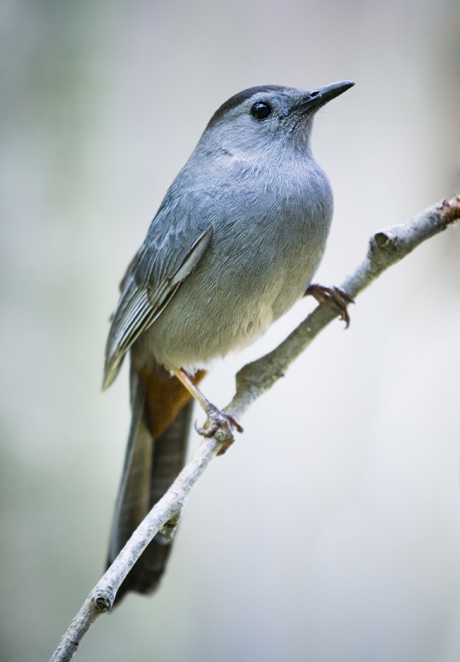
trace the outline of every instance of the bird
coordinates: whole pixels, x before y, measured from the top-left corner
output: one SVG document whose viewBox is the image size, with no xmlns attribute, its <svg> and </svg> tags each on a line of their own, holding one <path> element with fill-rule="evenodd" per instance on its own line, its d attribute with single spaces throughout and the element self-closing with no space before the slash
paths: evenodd
<svg viewBox="0 0 460 662">
<path fill-rule="evenodd" d="M 311 144 L 313 121 L 318 110 L 353 86 L 352 81 L 343 81 L 308 91 L 279 85 L 255 86 L 233 95 L 214 112 L 193 152 L 169 188 L 149 228 L 143 244 L 133 258 L 120 285 L 120 297 L 113 315 L 106 346 L 103 389 L 108 387 L 116 377 L 126 354 L 130 354 L 130 397 L 132 417 L 123 472 L 111 531 L 107 565 L 111 564 L 147 513 L 169 488 L 184 465 L 194 399 L 198 401 L 207 414 L 207 423 L 198 431 L 208 437 L 223 428 L 230 446 L 234 431 L 243 431 L 238 421 L 216 408 L 198 387 L 212 362 L 251 344 L 302 297 L 311 293 L 319 302 L 328 301 L 348 324 L 347 306 L 353 300 L 339 288 L 311 283 L 323 255 L 332 219 L 333 197 L 329 180 L 312 155 Z M 127 575 L 118 592 L 117 603 L 129 591 L 147 594 L 157 590 L 171 550 L 171 539 L 159 532 Z"/>
</svg>

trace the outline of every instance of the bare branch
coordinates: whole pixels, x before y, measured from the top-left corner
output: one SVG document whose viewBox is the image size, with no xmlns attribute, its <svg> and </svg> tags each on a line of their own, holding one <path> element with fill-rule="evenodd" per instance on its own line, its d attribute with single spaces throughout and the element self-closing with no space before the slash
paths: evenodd
<svg viewBox="0 0 460 662">
<path fill-rule="evenodd" d="M 111 566 L 93 589 L 62 639 L 50 662 L 66 662 L 72 658 L 81 640 L 98 616 L 111 608 L 120 585 L 144 550 L 159 530 L 172 536 L 191 490 L 207 466 L 226 441 L 219 430 L 214 438 L 205 438 L 169 490 L 144 519 Z M 402 259 L 421 243 L 441 232 L 460 217 L 460 195 L 448 202 L 444 201 L 428 209 L 406 223 L 376 233 L 370 240 L 367 256 L 355 272 L 344 281 L 341 288 L 354 298 L 389 267 Z M 329 305 L 322 302 L 275 350 L 258 360 L 243 367 L 236 376 L 237 391 L 233 399 L 224 411 L 240 419 L 256 399 L 273 386 L 278 379 L 283 376 L 290 365 L 309 345 L 318 333 L 339 314 Z"/>
</svg>

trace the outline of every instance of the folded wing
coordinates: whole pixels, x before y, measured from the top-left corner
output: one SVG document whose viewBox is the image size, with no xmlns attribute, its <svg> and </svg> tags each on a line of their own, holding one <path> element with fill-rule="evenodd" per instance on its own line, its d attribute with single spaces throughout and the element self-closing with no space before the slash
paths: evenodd
<svg viewBox="0 0 460 662">
<path fill-rule="evenodd" d="M 125 354 L 141 333 L 151 325 L 168 304 L 180 285 L 194 269 L 204 254 L 211 241 L 213 232 L 212 225 L 206 222 L 202 197 L 199 204 L 191 193 L 190 195 L 182 196 L 174 206 L 163 205 L 154 219 L 143 245 L 131 263 L 121 285 L 121 295 L 113 317 L 106 347 L 104 378 L 104 388 L 108 387 L 117 375 Z"/>
</svg>

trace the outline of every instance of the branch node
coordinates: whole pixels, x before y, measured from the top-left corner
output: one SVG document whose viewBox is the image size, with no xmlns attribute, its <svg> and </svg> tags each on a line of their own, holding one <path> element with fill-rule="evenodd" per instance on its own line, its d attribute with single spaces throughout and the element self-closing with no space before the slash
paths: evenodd
<svg viewBox="0 0 460 662">
<path fill-rule="evenodd" d="M 373 240 L 379 249 L 384 250 L 391 253 L 396 250 L 397 246 L 397 242 L 396 237 L 393 236 L 384 231 L 380 231 L 374 235 Z"/>
<path fill-rule="evenodd" d="M 460 196 L 456 195 L 450 202 L 445 199 L 437 206 L 436 211 L 441 217 L 446 227 L 460 218 Z"/>
<path fill-rule="evenodd" d="M 182 512 L 181 508 L 180 510 L 175 511 L 169 520 L 160 528 L 159 533 L 169 542 L 171 541 L 177 529 L 178 524 L 181 518 Z"/>
<path fill-rule="evenodd" d="M 228 437 L 227 433 L 223 428 L 219 428 L 215 433 L 214 436 L 217 442 L 222 443 L 228 441 Z"/>
<path fill-rule="evenodd" d="M 92 596 L 92 602 L 95 610 L 100 613 L 104 613 L 108 611 L 112 608 L 115 598 L 114 593 L 110 590 L 101 590 L 96 592 Z"/>
</svg>

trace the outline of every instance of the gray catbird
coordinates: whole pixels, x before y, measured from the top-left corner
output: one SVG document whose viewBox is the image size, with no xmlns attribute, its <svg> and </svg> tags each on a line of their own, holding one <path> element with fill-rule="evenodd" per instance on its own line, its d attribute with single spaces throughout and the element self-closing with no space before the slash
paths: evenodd
<svg viewBox="0 0 460 662">
<path fill-rule="evenodd" d="M 190 158 L 169 189 L 149 229 L 145 241 L 133 259 L 120 286 L 121 294 L 107 341 L 104 387 L 109 386 L 116 376 L 126 352 L 130 349 L 132 425 L 110 541 L 108 563 L 112 562 L 142 519 L 170 486 L 184 464 L 193 397 L 199 400 L 209 417 L 202 434 L 213 434 L 221 426 L 231 441 L 232 427 L 241 430 L 239 424 L 208 402 L 197 388 L 209 361 L 249 345 L 306 293 L 331 303 L 347 322 L 348 296 L 336 288 L 311 285 L 311 279 L 321 261 L 331 222 L 333 202 L 329 181 L 312 156 L 310 141 L 313 119 L 318 109 L 354 85 L 346 80 L 310 92 L 273 85 L 250 88 L 230 98 L 214 113 Z M 158 534 L 132 569 L 118 592 L 117 600 L 128 590 L 148 593 L 156 589 L 170 551 L 170 542 Z"/>
</svg>

